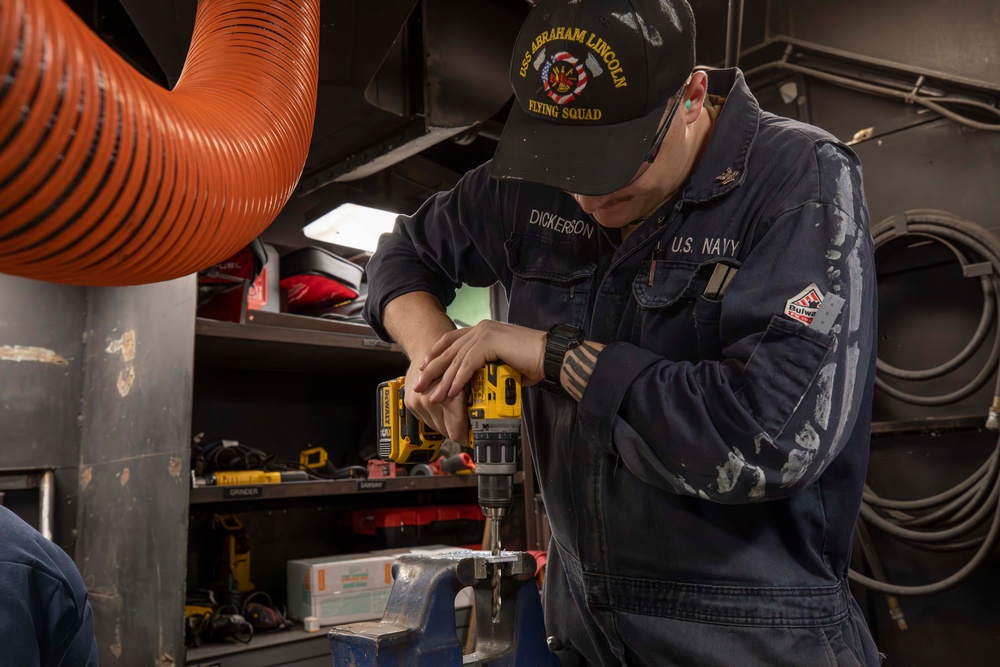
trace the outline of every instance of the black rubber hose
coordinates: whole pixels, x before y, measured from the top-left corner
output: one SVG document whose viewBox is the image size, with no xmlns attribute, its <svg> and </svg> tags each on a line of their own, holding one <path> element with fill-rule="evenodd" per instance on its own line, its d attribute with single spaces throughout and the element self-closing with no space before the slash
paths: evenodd
<svg viewBox="0 0 1000 667">
<path fill-rule="evenodd" d="M 850 569 L 850 579 L 888 596 L 912 596 L 936 594 L 958 585 L 989 557 L 1000 538 L 1000 447 L 999 443 L 979 468 L 963 481 L 942 492 L 926 498 L 910 500 L 881 499 L 866 483 L 856 532 L 859 544 L 872 571 L 872 577 Z M 875 385 L 891 396 L 916 405 L 947 405 L 975 393 L 997 369 L 1000 358 L 1000 327 L 997 304 L 1000 269 L 1000 242 L 985 228 L 942 211 L 912 210 L 884 220 L 872 228 L 876 248 L 902 236 L 920 236 L 944 244 L 952 250 L 967 276 L 967 267 L 988 262 L 989 273 L 980 277 L 984 298 L 982 315 L 973 336 L 958 355 L 941 365 L 921 371 L 899 369 L 879 360 L 877 370 L 882 374 L 910 381 L 932 379 L 961 367 L 980 349 L 991 328 L 995 328 L 994 344 L 986 362 L 973 379 L 959 390 L 938 396 L 920 396 L 890 386 L 878 376 Z M 868 527 L 876 528 L 916 548 L 931 552 L 977 551 L 960 570 L 937 582 L 917 586 L 889 584 L 868 532 Z M 996 426 L 996 414 L 991 406 L 988 427 Z M 986 535 L 976 534 L 986 521 L 990 521 Z"/>
<path fill-rule="evenodd" d="M 959 367 L 971 358 L 979 349 L 990 329 L 996 313 L 996 296 L 993 291 L 990 279 L 984 276 L 980 277 L 983 293 L 983 306 L 980 321 L 973 336 L 962 350 L 950 360 L 938 366 L 924 370 L 910 370 L 898 368 L 881 359 L 877 359 L 877 371 L 896 378 L 912 381 L 928 380 L 943 376 Z"/>
<path fill-rule="evenodd" d="M 976 510 L 975 514 L 959 524 L 943 530 L 921 532 L 905 528 L 886 519 L 866 505 L 862 504 L 860 511 L 861 516 L 871 525 L 879 528 L 889 534 L 913 542 L 928 542 L 937 543 L 946 542 L 957 537 L 963 537 L 983 523 L 998 501 L 997 495 L 1000 490 L 1000 480 L 993 485 L 990 499 Z"/>
<path fill-rule="evenodd" d="M 888 509 L 926 509 L 950 500 L 976 484 L 982 477 L 986 475 L 992 464 L 992 459 L 987 459 L 975 473 L 950 489 L 931 497 L 920 499 L 904 501 L 884 499 L 873 492 L 866 483 L 863 497 L 864 502 Z"/>
<path fill-rule="evenodd" d="M 959 584 L 963 581 L 990 556 L 1000 536 L 1000 503 L 997 503 L 994 518 L 988 533 L 979 549 L 970 561 L 959 570 L 947 578 L 932 584 L 913 586 L 906 586 L 896 585 L 874 579 L 853 570 L 848 571 L 850 579 L 873 590 L 890 595 L 911 596 L 930 595 L 939 593 L 949 589 Z"/>
<path fill-rule="evenodd" d="M 956 246 L 967 249 L 982 262 L 989 262 L 992 268 L 989 280 L 991 288 L 984 288 L 984 312 L 988 309 L 995 315 L 996 309 L 996 277 L 1000 275 L 1000 243 L 980 226 L 942 211 L 924 210 L 911 210 L 884 220 L 871 228 L 875 249 L 901 236 L 917 235 L 940 241 L 954 250 Z M 994 343 L 987 361 L 974 378 L 962 388 L 944 395 L 934 396 L 920 396 L 888 385 L 884 379 L 876 376 L 875 383 L 878 388 L 898 400 L 921 406 L 940 406 L 957 402 L 975 393 L 986 383 L 995 371 L 1000 358 L 1000 326 L 997 326 L 994 338 Z M 983 340 L 989 325 L 984 329 L 983 322 L 986 318 L 981 316 L 979 325 L 969 344 Z M 944 366 L 958 367 L 956 361 L 968 353 L 970 344 Z M 958 256 L 959 263 L 966 264 L 966 257 Z M 922 372 L 932 374 L 937 368 Z M 977 343 L 972 352 L 979 348 Z"/>
</svg>

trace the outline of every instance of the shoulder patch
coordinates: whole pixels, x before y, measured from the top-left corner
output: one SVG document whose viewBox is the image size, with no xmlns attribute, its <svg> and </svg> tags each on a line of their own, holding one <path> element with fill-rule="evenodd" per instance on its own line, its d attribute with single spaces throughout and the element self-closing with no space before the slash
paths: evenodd
<svg viewBox="0 0 1000 667">
<path fill-rule="evenodd" d="M 810 325 L 815 317 L 818 310 L 825 297 L 814 282 L 802 291 L 790 299 L 786 301 L 784 312 L 785 315 L 806 325 Z"/>
</svg>

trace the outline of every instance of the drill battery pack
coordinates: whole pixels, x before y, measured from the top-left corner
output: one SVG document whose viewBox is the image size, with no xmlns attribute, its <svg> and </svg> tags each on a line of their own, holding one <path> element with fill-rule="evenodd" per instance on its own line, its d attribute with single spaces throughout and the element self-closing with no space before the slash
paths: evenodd
<svg viewBox="0 0 1000 667">
<path fill-rule="evenodd" d="M 378 431 L 377 454 L 383 460 L 402 464 L 419 463 L 429 463 L 438 455 L 445 436 L 423 423 L 404 406 L 405 390 L 403 377 L 381 383 L 378 388 L 378 413 L 377 417 Z"/>
</svg>

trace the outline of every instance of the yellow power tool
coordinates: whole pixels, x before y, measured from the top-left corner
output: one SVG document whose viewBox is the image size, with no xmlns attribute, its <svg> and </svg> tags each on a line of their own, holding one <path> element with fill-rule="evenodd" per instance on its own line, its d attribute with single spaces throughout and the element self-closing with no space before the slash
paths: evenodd
<svg viewBox="0 0 1000 667">
<path fill-rule="evenodd" d="M 273 471 L 252 470 L 248 471 L 217 471 L 209 474 L 204 477 L 194 477 L 194 487 L 217 486 L 250 485 L 278 483 L 294 481 L 308 481 L 309 477 L 305 471 L 298 470 L 286 471 Z"/>
<path fill-rule="evenodd" d="M 478 477 L 479 501 L 485 515 L 492 520 L 494 550 L 499 550 L 499 522 L 508 513 L 512 500 L 513 476 L 516 471 L 516 451 L 520 441 L 521 397 L 521 373 L 501 362 L 490 362 L 474 374 L 470 384 L 469 401 L 469 445 L 472 449 Z M 436 458 L 445 439 L 443 435 L 422 422 L 405 407 L 405 378 L 401 377 L 381 383 L 378 388 L 379 411 L 378 420 L 378 454 L 381 459 L 399 463 L 428 463 Z"/>
<path fill-rule="evenodd" d="M 500 522 L 508 515 L 512 502 L 517 450 L 520 440 L 521 402 L 521 373 L 501 362 L 491 362 L 475 372 L 471 380 L 468 400 L 469 420 L 469 439 L 478 478 L 478 501 L 485 516 L 489 519 L 491 555 L 500 556 Z M 398 463 L 430 462 L 438 456 L 444 436 L 423 423 L 404 406 L 405 378 L 399 378 L 379 384 L 378 451 L 380 458 Z M 500 568 L 494 564 L 492 616 L 494 622 L 499 621 L 500 599 Z"/>
</svg>

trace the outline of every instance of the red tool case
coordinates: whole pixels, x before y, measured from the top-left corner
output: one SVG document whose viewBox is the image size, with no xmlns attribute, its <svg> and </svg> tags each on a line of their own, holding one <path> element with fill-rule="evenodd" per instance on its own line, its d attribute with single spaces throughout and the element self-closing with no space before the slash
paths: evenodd
<svg viewBox="0 0 1000 667">
<path fill-rule="evenodd" d="M 358 297 L 363 274 L 363 268 L 320 247 L 305 247 L 281 257 L 281 288 L 287 292 L 287 303 L 289 312 L 299 312 L 326 306 L 332 306 L 352 301 Z"/>
<path fill-rule="evenodd" d="M 452 545 L 463 545 L 480 542 L 482 538 L 484 517 L 480 508 L 474 504 L 418 507 L 375 508 L 355 511 L 345 515 L 345 521 L 370 549 L 390 548 L 414 546 L 430 542 Z"/>
</svg>

